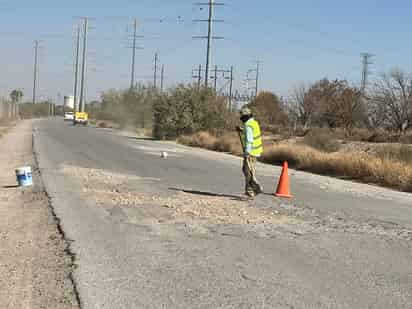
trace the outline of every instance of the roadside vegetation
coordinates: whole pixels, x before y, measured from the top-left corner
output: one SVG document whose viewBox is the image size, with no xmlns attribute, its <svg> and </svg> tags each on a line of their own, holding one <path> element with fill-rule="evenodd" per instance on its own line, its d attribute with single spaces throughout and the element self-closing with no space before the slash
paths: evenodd
<svg viewBox="0 0 412 309">
<path fill-rule="evenodd" d="M 347 81 L 322 79 L 310 85 L 296 87 L 288 98 L 282 98 L 273 93 L 264 91 L 248 103 L 255 116 L 260 122 L 265 133 L 265 152 L 261 159 L 264 163 L 279 164 L 286 160 L 296 169 L 395 188 L 400 190 L 412 192 L 412 79 L 410 75 L 398 70 L 382 75 L 365 96 L 361 90 L 351 85 Z M 106 127 L 115 125 L 120 128 L 131 128 L 143 134 L 150 134 L 157 139 L 177 140 L 179 143 L 238 155 L 242 152 L 238 136 L 234 129 L 238 123 L 238 114 L 235 108 L 230 109 L 228 98 L 209 89 L 199 89 L 193 85 L 178 85 L 164 91 L 159 91 L 151 87 L 139 86 L 133 89 L 123 90 L 110 90 L 102 94 L 101 100 L 88 104 L 87 109 L 99 127 Z"/>
<path fill-rule="evenodd" d="M 50 114 L 50 103 L 46 102 L 41 102 L 43 103 L 38 103 L 34 104 L 30 103 L 25 103 L 19 104 L 19 112 L 21 119 L 25 119 L 40 118 L 48 117 Z M 62 115 L 62 113 L 57 113 L 58 115 Z"/>
</svg>

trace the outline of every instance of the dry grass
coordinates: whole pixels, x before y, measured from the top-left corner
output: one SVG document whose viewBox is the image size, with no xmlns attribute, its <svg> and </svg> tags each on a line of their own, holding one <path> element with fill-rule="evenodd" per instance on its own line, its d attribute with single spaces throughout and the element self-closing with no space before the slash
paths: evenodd
<svg viewBox="0 0 412 309">
<path fill-rule="evenodd" d="M 376 155 L 381 158 L 383 159 L 392 160 L 403 162 L 412 166 L 412 146 L 408 145 L 386 145 L 377 150 Z"/>
<path fill-rule="evenodd" d="M 10 127 L 0 127 L 0 138 L 7 133 L 10 129 Z"/>
<path fill-rule="evenodd" d="M 209 133 L 210 132 L 199 132 L 191 136 L 184 136 L 180 137 L 177 141 L 182 144 L 194 147 L 204 148 L 215 151 L 231 153 L 231 154 L 240 155 L 242 151 L 238 135 L 235 133 L 226 133 L 220 137 L 216 137 Z"/>
<path fill-rule="evenodd" d="M 345 178 L 367 183 L 372 183 L 401 190 L 408 192 L 412 192 L 412 151 L 410 146 L 386 146 L 381 152 L 374 154 L 370 154 L 360 151 L 343 152 L 343 151 L 331 153 L 315 149 L 309 146 L 301 144 L 281 143 L 269 142 L 265 144 L 265 152 L 261 159 L 262 162 L 280 165 L 285 161 L 289 162 L 290 166 L 296 169 L 323 175 Z M 238 138 L 236 134 L 227 134 L 221 137 L 215 137 L 206 132 L 201 132 L 189 137 L 183 137 L 178 140 L 180 143 L 192 146 L 206 148 L 211 150 L 228 152 L 237 155 L 241 154 L 241 149 Z"/>
<path fill-rule="evenodd" d="M 368 183 L 373 183 L 399 189 L 408 192 L 412 192 L 412 165 L 406 164 L 398 160 L 379 157 L 362 152 L 342 153 L 343 152 L 329 153 L 321 152 L 310 147 L 302 145 L 274 145 L 267 147 L 262 160 L 267 163 L 280 163 L 286 160 L 297 169 L 308 171 L 319 174 L 348 178 Z"/>
</svg>

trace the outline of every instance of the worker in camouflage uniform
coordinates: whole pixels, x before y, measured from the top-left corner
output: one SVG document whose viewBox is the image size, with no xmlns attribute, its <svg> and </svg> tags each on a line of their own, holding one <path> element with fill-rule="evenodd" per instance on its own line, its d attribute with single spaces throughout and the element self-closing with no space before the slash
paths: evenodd
<svg viewBox="0 0 412 309">
<path fill-rule="evenodd" d="M 256 167 L 257 159 L 263 154 L 263 144 L 260 126 L 258 122 L 253 117 L 251 110 L 245 106 L 240 112 L 240 118 L 244 126 L 238 128 L 239 133 L 243 149 L 244 160 L 243 161 L 243 172 L 245 176 L 246 185 L 245 188 L 245 194 L 250 197 L 253 197 L 263 192 L 262 186 L 259 183 L 256 178 Z"/>
</svg>

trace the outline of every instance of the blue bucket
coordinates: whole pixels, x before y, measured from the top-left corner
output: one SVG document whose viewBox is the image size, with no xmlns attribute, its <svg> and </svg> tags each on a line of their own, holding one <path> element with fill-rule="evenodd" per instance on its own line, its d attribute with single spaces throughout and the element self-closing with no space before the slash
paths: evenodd
<svg viewBox="0 0 412 309">
<path fill-rule="evenodd" d="M 31 167 L 21 167 L 16 169 L 16 175 L 17 181 L 19 186 L 24 187 L 32 186 L 33 185 L 32 172 Z"/>
</svg>

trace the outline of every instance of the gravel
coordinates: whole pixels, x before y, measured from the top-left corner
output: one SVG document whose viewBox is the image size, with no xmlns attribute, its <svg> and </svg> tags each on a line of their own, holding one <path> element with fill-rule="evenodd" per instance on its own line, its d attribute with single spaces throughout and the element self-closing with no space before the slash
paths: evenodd
<svg viewBox="0 0 412 309">
<path fill-rule="evenodd" d="M 32 137 L 31 122 L 21 122 L 9 133 L 0 140 L 0 149 L 8 149 L 0 153 L 0 287 L 0 300 L 1 308 L 54 308 L 58 309 L 79 308 L 74 287 L 70 278 L 72 269 L 72 258 L 68 252 L 68 243 L 60 232 L 58 226 L 58 222 L 54 216 L 49 204 L 49 199 L 43 188 L 39 173 L 35 167 L 35 162 L 31 147 L 32 143 Z M 34 180 L 35 186 L 31 188 L 21 188 L 15 187 L 16 183 L 14 172 L 14 168 L 23 165 L 31 165 L 34 169 Z"/>
</svg>

